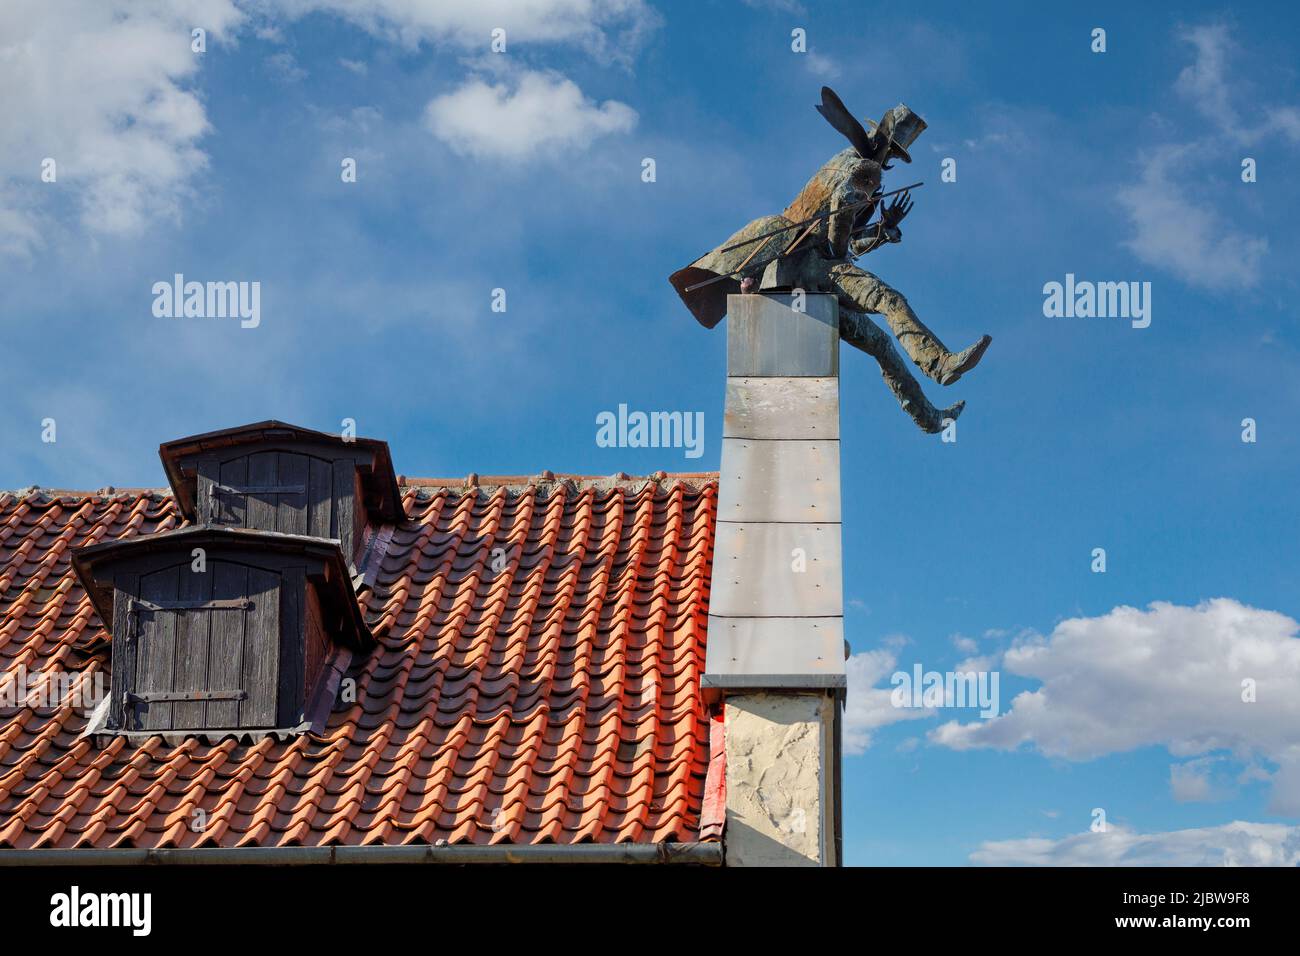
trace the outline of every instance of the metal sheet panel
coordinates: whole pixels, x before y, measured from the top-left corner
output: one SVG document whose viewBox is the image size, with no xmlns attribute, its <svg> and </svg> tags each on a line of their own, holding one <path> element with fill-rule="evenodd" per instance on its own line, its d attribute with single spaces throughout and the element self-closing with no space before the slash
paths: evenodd
<svg viewBox="0 0 1300 956">
<path fill-rule="evenodd" d="M 834 377 L 801 377 L 772 376 L 768 377 L 729 377 L 727 383 L 723 437 L 762 439 L 791 439 L 802 440 L 839 438 L 839 379 Z"/>
<path fill-rule="evenodd" d="M 709 614 L 708 639 L 703 687 L 708 688 L 752 688 L 843 687 L 845 683 L 845 650 L 842 618 L 728 618 Z"/>
<path fill-rule="evenodd" d="M 839 523 L 739 523 L 719 520 L 716 527 L 710 602 L 710 611 L 721 616 L 822 617 L 843 615 L 842 588 L 841 531 Z"/>
<path fill-rule="evenodd" d="M 760 522 L 840 522 L 840 441 L 768 440 L 724 438 L 720 472 L 718 517 L 719 521 Z"/>
<path fill-rule="evenodd" d="M 809 293 L 804 296 L 804 312 L 792 308 L 793 296 L 786 294 L 760 294 L 732 295 L 728 297 L 728 375 L 733 376 L 837 376 L 839 351 L 838 306 L 833 294 Z"/>
</svg>

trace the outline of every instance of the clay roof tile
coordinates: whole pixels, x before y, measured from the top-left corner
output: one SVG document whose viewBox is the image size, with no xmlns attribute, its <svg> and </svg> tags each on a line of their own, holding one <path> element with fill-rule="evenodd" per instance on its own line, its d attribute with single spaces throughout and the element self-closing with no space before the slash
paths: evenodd
<svg viewBox="0 0 1300 956">
<path fill-rule="evenodd" d="M 82 738 L 89 715 L 73 707 L 0 709 L 0 847 L 255 846 L 421 843 L 553 843 L 697 840 L 709 750 L 709 717 L 700 699 L 717 478 L 712 474 L 589 477 L 543 471 L 536 475 L 397 480 L 406 517 L 396 526 L 361 607 L 379 645 L 354 659 L 348 674 L 357 683 L 357 701 L 337 704 L 319 735 L 253 740 Z M 187 526 L 169 492 L 106 487 L 93 494 L 37 489 L 0 493 L 0 671 L 79 667 L 107 671 L 109 635 L 70 566 L 72 549 Z M 193 828 L 198 809 L 207 826 Z"/>
</svg>

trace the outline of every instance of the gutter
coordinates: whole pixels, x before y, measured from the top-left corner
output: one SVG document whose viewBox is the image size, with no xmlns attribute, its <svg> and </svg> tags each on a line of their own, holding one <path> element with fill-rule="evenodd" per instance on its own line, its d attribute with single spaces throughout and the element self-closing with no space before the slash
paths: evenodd
<svg viewBox="0 0 1300 956">
<path fill-rule="evenodd" d="M 0 866 L 125 866 L 143 864 L 184 865 L 256 865 L 279 866 L 371 864 L 592 864 L 689 864 L 720 867 L 724 860 L 722 843 L 665 843 L 656 844 L 499 845 L 452 845 L 362 846 L 158 848 L 0 850 Z"/>
</svg>

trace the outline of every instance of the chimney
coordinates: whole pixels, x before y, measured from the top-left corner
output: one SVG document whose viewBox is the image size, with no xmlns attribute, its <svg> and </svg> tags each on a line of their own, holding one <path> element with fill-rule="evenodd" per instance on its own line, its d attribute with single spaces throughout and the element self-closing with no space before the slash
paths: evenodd
<svg viewBox="0 0 1300 956">
<path fill-rule="evenodd" d="M 846 684 L 841 555 L 838 307 L 834 295 L 795 292 L 728 296 L 728 371 L 704 690 L 709 699 L 725 708 L 726 758 L 726 856 L 728 865 L 838 865 L 840 860 L 840 726 Z"/>
</svg>

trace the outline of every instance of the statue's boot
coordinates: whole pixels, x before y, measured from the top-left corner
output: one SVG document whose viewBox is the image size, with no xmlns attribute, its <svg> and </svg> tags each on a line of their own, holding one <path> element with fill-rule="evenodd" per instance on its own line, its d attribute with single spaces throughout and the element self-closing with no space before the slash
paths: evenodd
<svg viewBox="0 0 1300 956">
<path fill-rule="evenodd" d="M 874 275 L 851 263 L 837 264 L 830 271 L 842 307 L 857 312 L 865 312 L 883 315 L 901 345 L 918 368 L 933 380 L 942 385 L 950 385 L 978 364 L 991 341 L 991 337 L 986 335 L 970 347 L 958 353 L 951 353 L 936 335 L 917 317 L 904 296 Z"/>
<path fill-rule="evenodd" d="M 955 421 L 964 408 L 964 402 L 960 401 L 945 409 L 937 409 L 931 404 L 886 333 L 865 314 L 845 311 L 840 314 L 840 334 L 845 341 L 873 356 L 879 364 L 885 382 L 896 397 L 903 409 L 924 432 L 933 433 L 942 431 L 947 421 Z"/>
<path fill-rule="evenodd" d="M 936 380 L 940 384 L 945 386 L 950 385 L 960 379 L 962 375 L 976 366 L 991 342 L 991 336 L 985 334 L 976 343 L 959 353 L 955 354 L 949 353 L 943 361 L 941 370 Z"/>
</svg>

